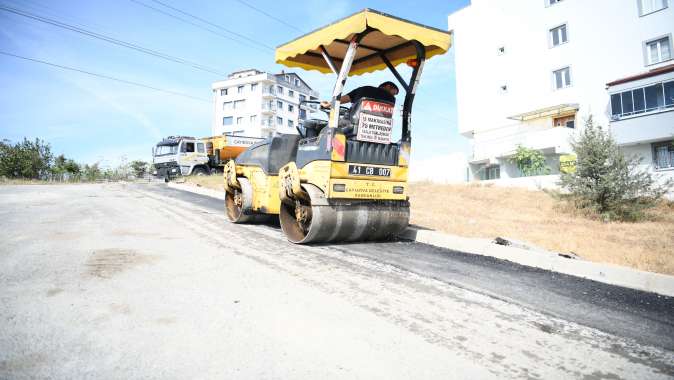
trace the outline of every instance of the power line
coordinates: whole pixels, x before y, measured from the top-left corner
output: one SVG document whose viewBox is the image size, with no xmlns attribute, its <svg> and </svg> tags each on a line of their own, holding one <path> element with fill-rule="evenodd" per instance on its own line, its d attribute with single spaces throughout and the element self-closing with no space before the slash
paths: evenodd
<svg viewBox="0 0 674 380">
<path fill-rule="evenodd" d="M 237 1 L 245 6 L 254 10 L 286 26 L 302 33 L 305 33 L 300 29 L 298 28 L 293 25 L 288 23 L 283 20 L 276 17 L 250 4 L 246 2 L 241 0 L 237 0 Z"/>
<path fill-rule="evenodd" d="M 179 9 L 158 0 L 150 0 L 165 7 L 173 10 L 182 14 L 219 29 L 243 39 L 261 46 L 270 50 L 274 50 L 274 48 L 256 40 L 231 30 L 227 29 L 200 17 Z"/>
<path fill-rule="evenodd" d="M 0 51 L 0 54 L 47 65 L 65 70 L 77 72 L 122 83 L 165 93 L 188 98 L 208 103 L 212 103 L 210 100 L 175 91 L 167 90 L 152 86 L 136 82 L 96 73 L 72 67 L 62 65 L 37 59 L 18 55 L 3 51 Z"/>
<path fill-rule="evenodd" d="M 137 0 L 129 0 L 132 2 L 154 11 L 156 12 L 175 19 L 193 26 L 207 31 L 211 33 L 224 38 L 238 43 L 244 46 L 252 48 L 266 53 L 269 50 L 260 48 L 256 46 L 251 45 L 227 35 L 211 29 L 204 26 L 188 20 L 170 13 L 152 6 Z"/>
<path fill-rule="evenodd" d="M 141 52 L 153 56 L 176 63 L 182 64 L 199 70 L 222 76 L 226 75 L 216 69 L 177 57 L 166 54 L 131 43 L 117 39 L 82 28 L 61 22 L 17 9 L 0 5 L 0 9 L 18 15 L 68 30 L 117 45 Z"/>
</svg>

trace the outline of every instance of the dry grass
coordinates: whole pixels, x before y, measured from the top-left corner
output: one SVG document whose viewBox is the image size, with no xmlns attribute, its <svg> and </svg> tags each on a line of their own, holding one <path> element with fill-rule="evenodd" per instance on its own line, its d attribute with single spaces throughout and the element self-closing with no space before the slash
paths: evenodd
<svg viewBox="0 0 674 380">
<path fill-rule="evenodd" d="M 674 202 L 663 202 L 652 214 L 652 220 L 638 223 L 606 223 L 582 216 L 544 192 L 520 189 L 470 185 L 441 185 L 429 183 L 412 183 L 410 191 L 412 210 L 412 224 L 448 233 L 467 237 L 494 238 L 498 236 L 521 240 L 557 252 L 572 252 L 589 261 L 617 264 L 642 270 L 674 275 Z M 222 175 L 201 177 L 189 177 L 187 181 L 204 187 L 222 190 Z"/>
<path fill-rule="evenodd" d="M 197 176 L 181 177 L 185 178 L 185 182 L 193 184 L 207 188 L 217 190 L 224 191 L 224 179 L 222 174 L 215 174 L 217 175 L 203 176 Z"/>
<path fill-rule="evenodd" d="M 457 235 L 469 237 L 494 238 L 498 236 L 521 240 L 558 252 L 573 252 L 587 260 L 627 266 L 643 270 L 674 275 L 674 203 L 664 201 L 653 213 L 650 221 L 635 223 L 606 223 L 581 216 L 543 192 L 520 189 L 462 185 L 441 185 L 426 183 L 413 183 L 411 187 L 412 223 L 421 226 Z"/>
</svg>

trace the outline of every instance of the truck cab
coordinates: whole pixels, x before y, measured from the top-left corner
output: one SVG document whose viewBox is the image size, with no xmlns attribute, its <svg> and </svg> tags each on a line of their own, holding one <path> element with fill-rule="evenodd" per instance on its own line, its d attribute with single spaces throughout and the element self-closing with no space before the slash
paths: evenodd
<svg viewBox="0 0 674 380">
<path fill-rule="evenodd" d="M 199 139 L 193 137 L 181 136 L 169 136 L 157 144 L 153 149 L 153 157 L 154 175 L 159 178 L 163 178 L 166 182 L 178 176 L 197 175 L 205 175 L 210 173 L 209 158 L 206 149 L 206 143 Z"/>
</svg>

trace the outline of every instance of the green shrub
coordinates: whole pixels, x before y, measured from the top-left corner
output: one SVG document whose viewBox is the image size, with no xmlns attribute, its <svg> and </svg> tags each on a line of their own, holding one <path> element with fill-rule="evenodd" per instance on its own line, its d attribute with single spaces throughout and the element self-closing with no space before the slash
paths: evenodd
<svg viewBox="0 0 674 380">
<path fill-rule="evenodd" d="M 576 170 L 572 173 L 562 173 L 560 185 L 570 193 L 565 197 L 579 209 L 596 213 L 606 220 L 638 221 L 646 216 L 645 211 L 655 206 L 664 194 L 674 186 L 672 180 L 661 183 L 647 170 L 639 168 L 640 160 L 638 156 L 626 157 L 611 136 L 600 127 L 594 125 L 591 115 L 586 121 L 585 128 L 579 136 L 572 139 L 571 144 L 577 156 Z"/>
<path fill-rule="evenodd" d="M 527 148 L 521 145 L 518 145 L 515 155 L 510 158 L 510 162 L 516 164 L 523 176 L 544 175 L 549 174 L 551 170 L 546 164 L 545 156 L 538 150 Z"/>
</svg>

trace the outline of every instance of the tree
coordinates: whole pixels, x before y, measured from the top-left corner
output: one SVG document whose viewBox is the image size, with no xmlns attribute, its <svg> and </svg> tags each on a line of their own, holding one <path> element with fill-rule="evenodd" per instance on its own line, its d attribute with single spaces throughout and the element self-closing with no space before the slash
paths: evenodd
<svg viewBox="0 0 674 380">
<path fill-rule="evenodd" d="M 518 145 L 515 155 L 510 158 L 510 162 L 516 164 L 523 176 L 528 176 L 550 174 L 550 169 L 546 164 L 545 156 L 538 150 L 527 148 L 521 145 Z"/>
<path fill-rule="evenodd" d="M 577 156 L 576 170 L 572 173 L 562 173 L 560 185 L 569 192 L 569 196 L 577 208 L 596 212 L 606 220 L 625 220 L 634 221 L 644 218 L 646 210 L 655 206 L 659 200 L 674 184 L 671 180 L 661 183 L 647 170 L 639 168 L 640 158 L 636 156 L 626 157 L 609 134 L 599 127 L 595 127 L 591 115 L 586 121 L 585 128 L 579 137 L 572 139 L 571 144 Z"/>
<path fill-rule="evenodd" d="M 140 160 L 135 160 L 130 163 L 130 165 L 132 170 L 134 174 L 137 178 L 141 178 L 142 177 L 147 173 L 148 169 L 148 163 Z"/>
<path fill-rule="evenodd" d="M 65 163 L 64 168 L 66 172 L 70 175 L 72 179 L 78 179 L 80 175 L 81 171 L 81 168 L 79 164 L 73 160 L 72 159 L 68 159 Z"/>
<path fill-rule="evenodd" d="M 12 178 L 39 179 L 46 177 L 51 171 L 53 157 L 49 144 L 37 138 L 32 142 L 25 137 L 22 142 L 17 143 L 13 145 L 9 140 L 4 140 L 0 145 L 0 176 Z"/>
<path fill-rule="evenodd" d="M 99 179 L 102 178 L 102 173 L 99 167 L 99 163 L 95 163 L 91 165 L 85 164 L 82 171 L 82 176 L 84 180 L 89 181 L 94 181 Z"/>
</svg>

